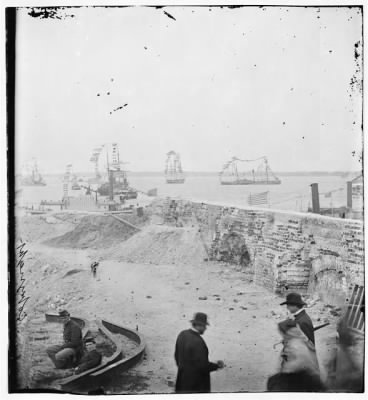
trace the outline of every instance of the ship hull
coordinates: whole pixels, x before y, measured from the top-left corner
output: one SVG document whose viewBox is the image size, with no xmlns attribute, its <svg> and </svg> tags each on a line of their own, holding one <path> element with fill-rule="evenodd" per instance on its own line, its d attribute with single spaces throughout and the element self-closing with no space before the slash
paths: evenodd
<svg viewBox="0 0 368 400">
<path fill-rule="evenodd" d="M 224 185 L 274 185 L 281 184 L 281 182 L 280 180 L 276 181 L 265 181 L 261 180 L 257 181 L 245 180 L 247 179 L 240 179 L 242 180 L 230 181 L 221 181 L 221 184 Z"/>
<path fill-rule="evenodd" d="M 186 181 L 185 180 L 184 178 L 181 178 L 177 179 L 166 179 L 166 183 L 171 184 L 182 184 Z"/>
</svg>

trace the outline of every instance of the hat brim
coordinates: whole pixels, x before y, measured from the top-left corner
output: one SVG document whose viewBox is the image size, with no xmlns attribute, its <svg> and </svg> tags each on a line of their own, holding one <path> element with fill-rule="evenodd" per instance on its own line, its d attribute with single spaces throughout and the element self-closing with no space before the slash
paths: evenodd
<svg viewBox="0 0 368 400">
<path fill-rule="evenodd" d="M 210 325 L 208 322 L 204 323 L 203 321 L 193 320 L 195 319 L 189 321 L 192 323 L 196 323 L 208 326 Z"/>
<path fill-rule="evenodd" d="M 286 301 L 279 304 L 282 305 L 290 305 L 303 306 L 307 304 L 303 302 L 302 303 L 292 302 L 291 302 Z"/>
</svg>

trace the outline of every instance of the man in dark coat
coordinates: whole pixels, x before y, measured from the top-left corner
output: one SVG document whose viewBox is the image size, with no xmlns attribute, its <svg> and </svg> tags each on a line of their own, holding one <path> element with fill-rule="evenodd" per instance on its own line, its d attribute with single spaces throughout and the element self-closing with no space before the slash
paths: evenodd
<svg viewBox="0 0 368 400">
<path fill-rule="evenodd" d="M 289 293 L 286 298 L 286 301 L 279 305 L 287 305 L 287 308 L 302 331 L 313 344 L 315 344 L 314 329 L 313 324 L 310 318 L 306 312 L 304 308 L 306 304 L 302 299 L 300 294 L 296 293 Z"/>
<path fill-rule="evenodd" d="M 208 323 L 206 314 L 198 312 L 194 316 L 193 320 L 191 320 L 192 328 L 182 331 L 177 338 L 175 350 L 175 360 L 178 367 L 178 371 L 176 385 L 175 389 L 176 393 L 203 393 L 211 391 L 210 380 L 210 372 L 224 368 L 223 360 L 216 363 L 209 362 L 208 355 L 208 349 L 206 344 L 202 337 L 207 327 Z"/>
<path fill-rule="evenodd" d="M 47 348 L 46 351 L 48 355 L 53 362 L 56 368 L 60 369 L 72 367 L 77 360 L 80 356 L 83 350 L 82 333 L 80 328 L 78 324 L 71 320 L 69 312 L 65 310 L 59 312 L 59 315 L 64 326 L 63 337 L 64 343 L 60 345 L 54 345 Z"/>
<path fill-rule="evenodd" d="M 94 339 L 92 338 L 87 338 L 84 340 L 86 351 L 83 356 L 79 362 L 77 367 L 73 370 L 77 374 L 79 374 L 93 368 L 98 366 L 101 362 L 102 357 L 100 353 L 96 350 L 96 344 Z"/>
</svg>

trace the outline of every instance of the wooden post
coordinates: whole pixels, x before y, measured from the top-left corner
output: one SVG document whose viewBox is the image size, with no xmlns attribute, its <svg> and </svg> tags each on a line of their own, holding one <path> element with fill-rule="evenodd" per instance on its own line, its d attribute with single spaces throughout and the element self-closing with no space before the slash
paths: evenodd
<svg viewBox="0 0 368 400">
<path fill-rule="evenodd" d="M 348 209 L 352 209 L 352 181 L 348 181 L 347 184 L 347 207 Z"/>
<path fill-rule="evenodd" d="M 113 178 L 114 180 L 113 171 L 111 170 L 109 170 L 109 197 L 111 201 L 114 199 L 113 188 Z"/>
<path fill-rule="evenodd" d="M 315 213 L 320 213 L 319 194 L 318 187 L 318 183 L 313 183 L 312 185 L 311 183 L 312 195 L 312 212 Z"/>
</svg>

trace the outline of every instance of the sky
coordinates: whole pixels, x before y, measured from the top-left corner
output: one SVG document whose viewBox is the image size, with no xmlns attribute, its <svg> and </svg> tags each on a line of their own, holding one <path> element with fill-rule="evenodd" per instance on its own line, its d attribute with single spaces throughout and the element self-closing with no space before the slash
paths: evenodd
<svg viewBox="0 0 368 400">
<path fill-rule="evenodd" d="M 266 155 L 273 171 L 311 171 L 360 170 L 362 94 L 360 90 L 362 53 L 362 16 L 359 8 L 273 7 L 216 8 L 206 7 L 166 7 L 162 9 L 143 7 L 119 8 L 102 8 L 85 7 L 61 10 L 62 19 L 29 16 L 30 9 L 19 9 L 17 17 L 16 66 L 16 163 L 18 168 L 35 156 L 44 172 L 63 172 L 67 164 L 72 163 L 75 171 L 93 171 L 93 165 L 89 161 L 93 148 L 105 143 L 118 142 L 120 147 L 120 155 L 131 171 L 163 171 L 168 150 L 180 152 L 184 171 L 220 171 L 224 163 L 233 156 L 250 160 Z"/>
</svg>

